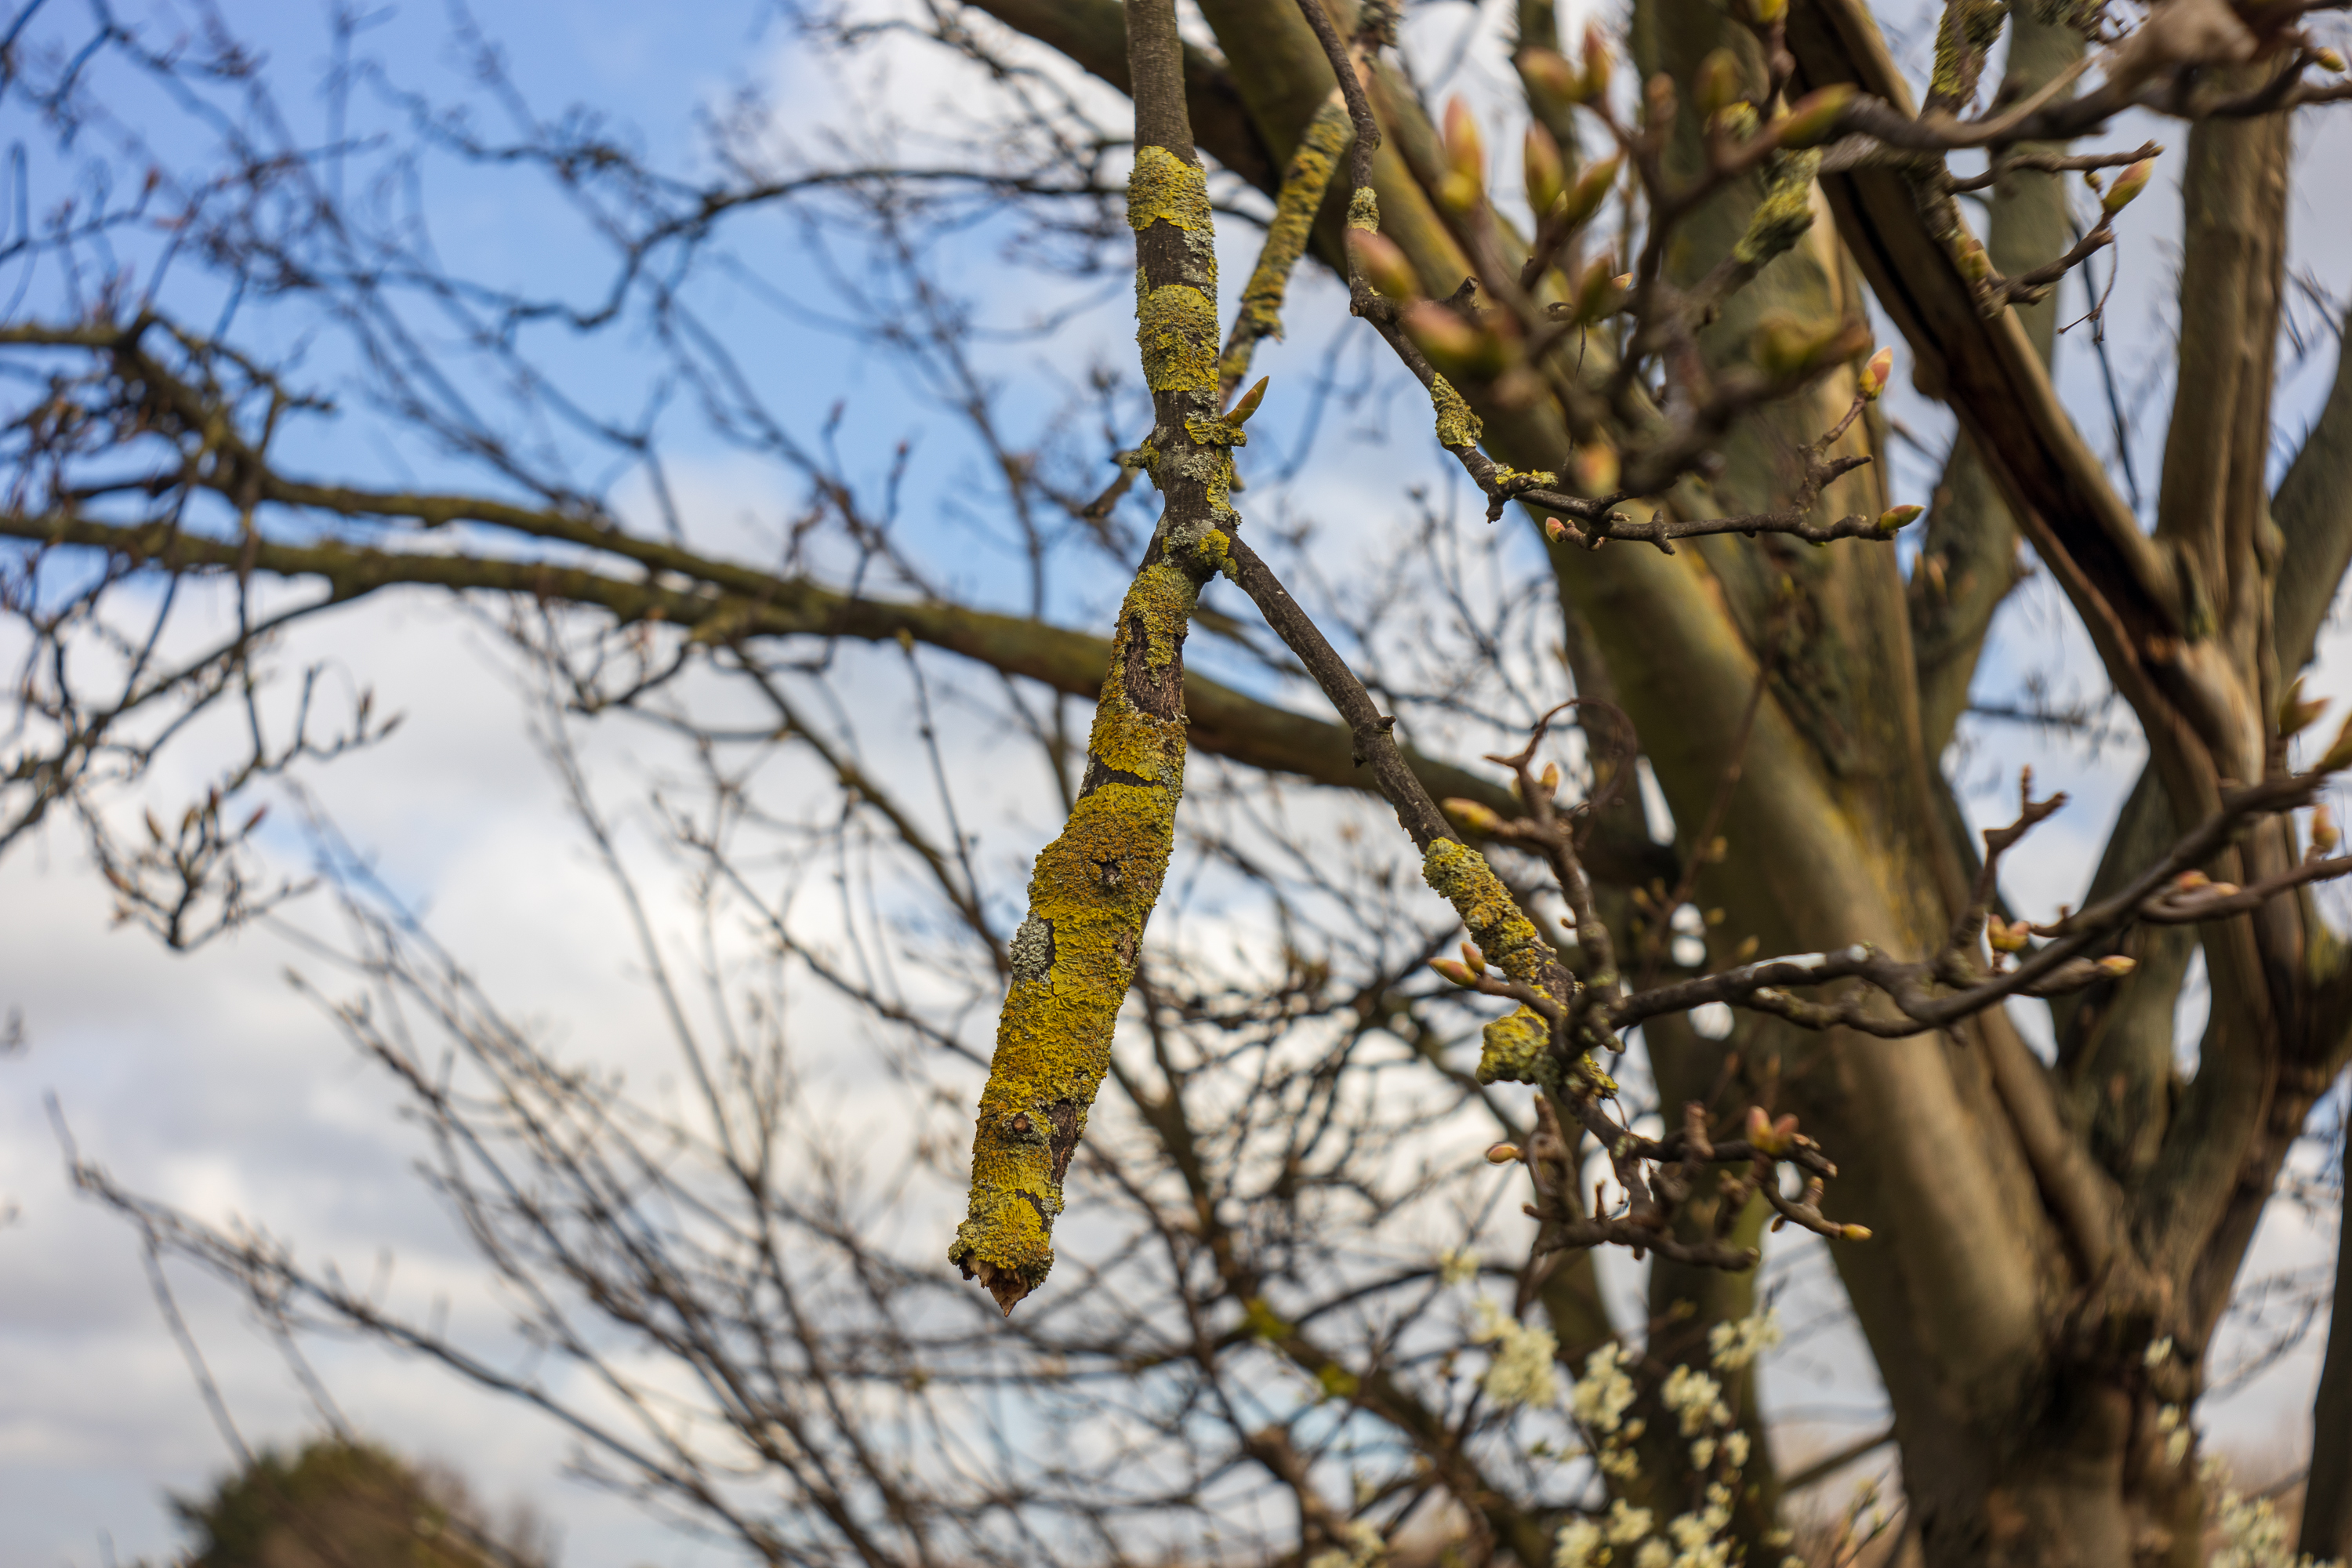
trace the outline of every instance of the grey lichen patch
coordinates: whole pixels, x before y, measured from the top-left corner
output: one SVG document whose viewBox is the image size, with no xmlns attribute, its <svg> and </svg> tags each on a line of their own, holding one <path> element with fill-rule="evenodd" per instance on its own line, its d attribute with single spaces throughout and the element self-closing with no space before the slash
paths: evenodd
<svg viewBox="0 0 2352 1568">
<path fill-rule="evenodd" d="M 1814 216 L 1811 195 L 1822 154 L 1816 149 L 1796 153 L 1774 153 L 1766 169 L 1764 195 L 1751 216 L 1748 230 L 1734 247 L 1734 259 L 1747 268 L 1759 268 L 1792 247 L 1811 229 Z"/>
<path fill-rule="evenodd" d="M 1367 185 L 1356 188 L 1351 195 L 1348 216 L 1348 226 L 1352 228 L 1378 233 L 1380 229 L 1380 216 L 1377 197 L 1372 188 Z"/>
<path fill-rule="evenodd" d="M 1049 978 L 1054 957 L 1053 928 L 1050 921 L 1032 913 L 1018 927 L 1009 945 L 1009 955 L 1013 977 L 1017 982 L 1040 982 Z"/>
</svg>

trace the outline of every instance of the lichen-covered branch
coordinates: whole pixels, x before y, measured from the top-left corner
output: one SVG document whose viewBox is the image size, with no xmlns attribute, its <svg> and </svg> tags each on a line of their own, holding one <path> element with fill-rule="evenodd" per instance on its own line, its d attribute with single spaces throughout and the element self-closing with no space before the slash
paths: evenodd
<svg viewBox="0 0 2352 1568">
<path fill-rule="evenodd" d="M 1305 252 L 1339 156 L 1349 145 L 1354 132 L 1343 100 L 1336 93 L 1308 124 L 1284 173 L 1276 206 L 1259 258 L 1243 294 L 1240 308 L 1220 362 L 1220 397 L 1228 404 L 1248 373 L 1256 342 L 1280 334 L 1281 312 L 1292 272 Z"/>
<path fill-rule="evenodd" d="M 1137 146 L 1127 211 L 1137 237 L 1137 339 L 1157 421 L 1144 459 L 1165 504 L 1143 564 L 1120 607 L 1109 666 L 1097 704 L 1079 798 L 1063 834 L 1038 856 L 1029 887 L 1029 911 L 1012 942 L 1011 978 L 975 1125 L 969 1214 L 950 1248 L 950 1260 L 989 1289 L 1006 1314 L 1045 1279 L 1053 1261 L 1051 1229 L 1063 1206 L 1062 1183 L 1108 1065 L 1112 1035 L 1171 855 L 1185 759 L 1182 645 L 1200 585 L 1225 563 L 1237 518 L 1231 509 L 1232 450 L 1244 437 L 1220 416 L 1214 230 L 1203 175 L 1192 144 L 1171 0 L 1129 0 L 1129 55 L 1137 110 Z"/>
</svg>

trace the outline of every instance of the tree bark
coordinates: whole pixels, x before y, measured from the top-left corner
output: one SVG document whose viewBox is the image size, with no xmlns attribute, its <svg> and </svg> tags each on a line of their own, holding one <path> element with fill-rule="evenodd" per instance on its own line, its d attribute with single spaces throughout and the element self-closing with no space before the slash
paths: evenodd
<svg viewBox="0 0 2352 1568">
<path fill-rule="evenodd" d="M 2326 1352 L 2313 1407 L 2313 1451 L 2307 1476 L 2298 1550 L 2317 1559 L 2352 1560 L 2352 1184 L 2340 1188 L 2339 1237 Z M 2352 1178 L 2352 1138 L 2347 1138 L 2343 1173 Z"/>
</svg>

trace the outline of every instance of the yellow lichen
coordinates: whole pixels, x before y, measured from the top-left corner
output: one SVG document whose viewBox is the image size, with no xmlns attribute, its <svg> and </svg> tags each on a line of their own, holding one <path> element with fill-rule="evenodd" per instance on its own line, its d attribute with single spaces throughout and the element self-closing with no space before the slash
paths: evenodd
<svg viewBox="0 0 2352 1568">
<path fill-rule="evenodd" d="M 1139 232 L 1155 221 L 1164 221 L 1181 229 L 1207 231 L 1213 224 L 1202 169 L 1160 146 L 1148 144 L 1138 149 L 1128 186 L 1128 218 L 1131 227 Z"/>
<path fill-rule="evenodd" d="M 1349 227 L 1378 233 L 1381 227 L 1377 197 L 1371 186 L 1364 185 L 1356 188 L 1351 196 L 1348 216 Z"/>
<path fill-rule="evenodd" d="M 1483 437 L 1483 425 L 1460 395 L 1443 375 L 1434 375 L 1431 388 L 1431 395 L 1435 414 L 1435 432 L 1441 445 L 1452 448 L 1475 447 Z"/>
<path fill-rule="evenodd" d="M 1551 1031 L 1542 1016 L 1523 1005 L 1511 1015 L 1486 1023 L 1482 1032 L 1482 1053 L 1475 1075 L 1481 1083 L 1507 1082 L 1541 1083 Z"/>
<path fill-rule="evenodd" d="M 1177 655 L 1198 588 L 1188 571 L 1165 559 L 1140 572 L 1120 608 L 1109 679 L 1103 689 L 1089 742 L 1093 787 L 1076 805 L 1063 833 L 1038 856 L 1028 889 L 1030 911 L 1013 944 L 1013 974 L 976 1121 L 969 1215 L 950 1249 L 950 1261 L 990 1280 L 1017 1280 L 1013 1300 L 1043 1279 L 1052 1262 L 1049 1223 L 1062 1209 L 1061 1175 L 1108 1067 L 1112 1031 L 1171 854 L 1186 747 L 1184 723 L 1138 710 L 1127 696 L 1123 672 L 1164 668 Z"/>
<path fill-rule="evenodd" d="M 1139 234 L 1164 221 L 1183 233 L 1178 253 L 1139 243 L 1150 267 L 1138 266 L 1138 340 L 1147 384 L 1160 397 L 1162 423 L 1135 456 L 1165 492 L 1176 474 L 1202 484 L 1210 505 L 1163 518 L 1163 531 L 1123 600 L 1090 739 L 1086 786 L 1061 835 L 1037 856 L 1029 885 L 1029 913 L 1007 947 L 1009 978 L 990 1073 L 975 1119 L 969 1212 L 950 1249 L 950 1260 L 983 1282 L 1007 1311 L 1045 1279 L 1052 1264 L 1051 1226 L 1063 1208 L 1062 1181 L 1108 1064 L 1113 1030 L 1172 850 L 1174 816 L 1182 784 L 1187 731 L 1180 702 L 1167 718 L 1139 705 L 1133 692 L 1167 692 L 1202 579 L 1229 564 L 1232 539 L 1216 525 L 1228 518 L 1234 426 L 1220 440 L 1190 426 L 1216 415 L 1218 332 L 1213 225 L 1202 170 L 1160 147 L 1139 148 L 1129 184 L 1129 222 Z"/>
<path fill-rule="evenodd" d="M 1517 982 L 1555 994 L 1545 984 L 1545 968 L 1556 956 L 1479 851 L 1453 839 L 1437 839 L 1424 852 L 1423 879 L 1455 909 L 1487 964 Z M 1482 1032 L 1483 1049 L 1476 1074 L 1480 1082 L 1516 1081 L 1558 1088 L 1559 1066 L 1549 1050 L 1553 1032 L 1548 1019 L 1524 1005 L 1512 1014 L 1486 1024 Z M 1566 1004 L 1571 998 L 1554 994 L 1554 1000 Z"/>
<path fill-rule="evenodd" d="M 1766 174 L 1765 195 L 1752 213 L 1747 231 L 1734 247 L 1734 259 L 1747 268 L 1759 268 L 1791 247 L 1810 228 L 1813 220 L 1812 188 L 1822 155 L 1817 149 L 1797 153 L 1773 154 Z"/>
<path fill-rule="evenodd" d="M 1139 304 L 1138 340 L 1147 384 L 1151 391 L 1214 392 L 1217 384 L 1217 315 L 1213 302 L 1198 289 L 1180 284 L 1154 288 Z"/>
<path fill-rule="evenodd" d="M 1281 1317 L 1263 1297 L 1254 1296 L 1247 1300 L 1244 1309 L 1244 1325 L 1253 1337 L 1265 1341 L 1278 1341 L 1290 1338 L 1297 1332 L 1296 1326 Z"/>
<path fill-rule="evenodd" d="M 1246 431 L 1224 419 L 1188 416 L 1184 422 L 1186 429 L 1195 443 L 1202 446 L 1236 447 L 1247 445 Z"/>
<path fill-rule="evenodd" d="M 1336 100 L 1328 101 L 1309 123 L 1286 168 L 1278 190 L 1276 209 L 1257 263 L 1244 291 L 1235 337 L 1236 346 L 1224 371 L 1234 381 L 1246 372 L 1250 345 L 1256 338 L 1279 337 L 1281 310 L 1290 274 L 1304 251 L 1338 159 L 1352 141 L 1353 127 L 1343 104 Z"/>
<path fill-rule="evenodd" d="M 1335 1363 L 1323 1365 L 1315 1373 L 1318 1384 L 1328 1396 L 1334 1399 L 1352 1399 L 1361 1387 L 1360 1379 L 1345 1368 Z"/>
<path fill-rule="evenodd" d="M 1203 533 L 1194 547 L 1193 553 L 1198 564 L 1213 572 L 1228 574 L 1232 570 L 1231 538 L 1222 531 L 1212 529 Z"/>
<path fill-rule="evenodd" d="M 1424 854 L 1423 879 L 1454 907 L 1489 965 L 1501 969 L 1511 979 L 1532 984 L 1539 982 L 1543 963 L 1553 955 L 1536 928 L 1521 911 L 1482 853 L 1451 838 L 1433 840 Z"/>
</svg>

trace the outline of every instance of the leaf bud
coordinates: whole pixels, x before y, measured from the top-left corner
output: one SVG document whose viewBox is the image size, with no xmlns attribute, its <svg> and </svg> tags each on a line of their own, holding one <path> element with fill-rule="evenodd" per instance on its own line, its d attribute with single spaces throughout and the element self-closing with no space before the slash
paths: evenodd
<svg viewBox="0 0 2352 1568">
<path fill-rule="evenodd" d="M 1917 519 L 1924 512 L 1924 508 L 1916 504 L 1904 504 L 1886 510 L 1878 517 L 1876 528 L 1883 534 L 1893 534 Z"/>
<path fill-rule="evenodd" d="M 1869 1227 L 1857 1224 L 1847 1224 L 1839 1227 L 1842 1238 L 1853 1242 L 1861 1242 L 1869 1240 L 1873 1234 Z"/>
<path fill-rule="evenodd" d="M 2310 841 L 2314 848 L 2324 854 L 2333 850 L 2341 840 L 2330 806 L 2323 801 L 2315 808 L 2313 815 Z"/>
<path fill-rule="evenodd" d="M 1465 941 L 1459 944 L 1464 963 L 1474 974 L 1483 975 L 1486 973 L 1486 965 L 1482 953 L 1473 942 Z"/>
<path fill-rule="evenodd" d="M 1712 50 L 1701 62 L 1694 79 L 1694 101 L 1700 114 L 1710 120 L 1742 98 L 1743 76 L 1738 58 L 1728 48 Z"/>
<path fill-rule="evenodd" d="M 1502 818 L 1490 808 L 1476 801 L 1460 797 L 1449 797 L 1441 803 L 1444 810 L 1458 823 L 1474 833 L 1491 834 L 1501 826 Z"/>
<path fill-rule="evenodd" d="M 2142 159 L 2127 167 L 2107 190 L 2102 200 L 2102 215 L 2106 217 L 2113 217 L 2144 190 L 2153 174 L 2154 159 Z"/>
<path fill-rule="evenodd" d="M 1408 307 L 1401 318 L 1405 330 L 1432 363 L 1449 375 L 1467 374 L 1491 377 L 1503 368 L 1505 354 L 1502 343 L 1491 333 L 1465 321 L 1459 313 L 1436 301 L 1423 300 Z"/>
<path fill-rule="evenodd" d="M 1519 1145 L 1507 1142 L 1499 1142 L 1489 1146 L 1485 1152 L 1485 1159 L 1489 1164 L 1501 1165 L 1515 1163 L 1524 1158 Z"/>
<path fill-rule="evenodd" d="M 1586 164 L 1569 191 L 1559 218 L 1565 226 L 1574 228 L 1587 222 L 1605 201 L 1617 178 L 1622 160 L 1620 155 L 1613 154 Z"/>
<path fill-rule="evenodd" d="M 1465 965 L 1454 960 L 1440 958 L 1430 961 L 1430 967 L 1457 986 L 1472 989 L 1475 984 L 1475 978 Z"/>
<path fill-rule="evenodd" d="M 2031 927 L 2023 921 L 2010 923 L 1997 914 L 1987 917 L 1987 939 L 1995 952 L 2014 953 L 2025 950 Z"/>
<path fill-rule="evenodd" d="M 1548 795 L 1558 791 L 1562 777 L 1561 771 L 1557 762 L 1548 762 L 1538 779 L 1539 785 Z"/>
<path fill-rule="evenodd" d="M 1615 495 L 1621 476 L 1619 455 L 1606 444 L 1596 442 L 1579 448 L 1574 458 L 1573 471 L 1578 489 L 1588 498 L 1610 497 Z"/>
<path fill-rule="evenodd" d="M 1519 53 L 1515 62 L 1523 78 L 1540 91 L 1559 103 L 1577 102 L 1581 91 L 1581 77 L 1566 58 L 1553 49 L 1529 48 Z"/>
<path fill-rule="evenodd" d="M 1818 145 L 1831 137 L 1842 115 L 1858 95 L 1858 90 L 1852 83 L 1839 83 L 1820 89 L 1801 100 L 1768 128 L 1777 146 L 1785 149 L 1804 149 Z"/>
<path fill-rule="evenodd" d="M 1225 417 L 1225 423 L 1235 427 L 1244 425 L 1263 403 L 1271 377 L 1261 377 L 1259 381 L 1244 393 Z"/>
<path fill-rule="evenodd" d="M 1349 229 L 1347 240 L 1361 273 L 1381 295 L 1402 303 L 1410 303 L 1422 297 L 1416 271 L 1401 248 L 1383 236 L 1368 230 Z"/>
<path fill-rule="evenodd" d="M 1662 71 L 1652 76 L 1644 86 L 1643 121 L 1647 129 L 1657 130 L 1670 125 L 1675 117 L 1677 105 L 1677 94 L 1672 77 Z"/>
<path fill-rule="evenodd" d="M 1786 13 L 1787 0 L 1744 0 L 1741 9 L 1755 25 L 1768 27 L 1781 20 Z"/>
<path fill-rule="evenodd" d="M 2304 678 L 2298 675 L 2280 701 L 2277 715 L 2279 737 L 2288 739 L 2298 733 L 2317 719 L 2326 707 L 2326 700 L 2305 700 L 2303 696 Z"/>
<path fill-rule="evenodd" d="M 2336 73 L 2344 73 L 2347 69 L 2347 60 L 2342 53 L 2332 47 L 2323 47 L 2314 51 L 2313 60 L 2320 68 Z"/>
<path fill-rule="evenodd" d="M 1578 100 L 1589 103 L 1603 96 L 1608 89 L 1613 71 L 1614 57 L 1609 37 L 1598 22 L 1588 25 L 1584 38 L 1583 62 Z"/>
<path fill-rule="evenodd" d="M 1587 266 L 1578 279 L 1573 309 L 1575 318 L 1580 324 L 1599 321 L 1613 311 L 1622 296 L 1612 257 L 1605 252 Z"/>
<path fill-rule="evenodd" d="M 1523 174 L 1529 207 L 1538 219 L 1542 219 L 1565 195 L 1565 173 L 1560 150 L 1555 138 L 1539 121 L 1530 121 L 1525 132 L 1523 149 Z"/>
<path fill-rule="evenodd" d="M 1993 266 L 1983 246 L 1972 237 L 1964 237 L 1964 242 L 1955 262 L 1965 279 L 1973 284 L 1986 282 L 1993 274 Z"/>
<path fill-rule="evenodd" d="M 1485 156 L 1482 139 L 1475 114 L 1458 95 L 1448 102 L 1444 118 L 1444 142 L 1448 172 L 1441 181 L 1437 194 L 1441 202 L 1456 212 L 1467 211 L 1476 205 L 1484 192 Z"/>
<path fill-rule="evenodd" d="M 1882 346 L 1868 361 L 1859 377 L 1858 385 L 1860 395 L 1867 401 L 1876 401 L 1883 394 L 1890 379 L 1894 359 L 1892 346 Z"/>
<path fill-rule="evenodd" d="M 1555 543 L 1563 542 L 1569 538 L 1571 530 L 1557 517 L 1553 516 L 1544 519 L 1543 528 L 1547 538 Z"/>
<path fill-rule="evenodd" d="M 1795 377 L 1814 369 L 1822 353 L 1845 333 L 1843 324 L 1833 320 L 1828 322 L 1807 322 L 1782 312 L 1767 317 L 1756 331 L 1752 347 L 1758 363 L 1775 377 Z"/>
<path fill-rule="evenodd" d="M 2328 772 L 2340 771 L 2352 763 L 2352 716 L 2347 716 L 2336 737 L 2316 765 L 2318 771 Z"/>
<path fill-rule="evenodd" d="M 2099 960 L 2096 966 L 2102 976 L 2110 979 L 2118 979 L 2132 973 L 2137 967 L 2137 961 L 2129 956 L 2122 954 L 2111 954 Z"/>
</svg>

